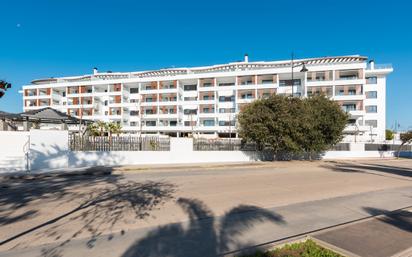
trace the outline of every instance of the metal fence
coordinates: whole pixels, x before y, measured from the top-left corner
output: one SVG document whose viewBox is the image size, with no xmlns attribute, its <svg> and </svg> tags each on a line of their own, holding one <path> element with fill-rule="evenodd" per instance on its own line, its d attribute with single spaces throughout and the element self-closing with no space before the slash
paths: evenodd
<svg viewBox="0 0 412 257">
<path fill-rule="evenodd" d="M 365 151 L 398 151 L 400 146 L 399 144 L 365 144 Z M 403 145 L 401 151 L 412 151 L 412 145 Z"/>
<path fill-rule="evenodd" d="M 257 145 L 253 143 L 243 143 L 241 139 L 235 138 L 231 139 L 225 138 L 210 139 L 204 138 L 194 138 L 193 141 L 193 150 L 196 151 L 256 151 L 257 149 Z"/>
<path fill-rule="evenodd" d="M 69 136 L 69 144 L 70 150 L 75 151 L 170 151 L 170 138 L 148 137 L 131 137 L 115 136 L 111 137 L 105 136 L 95 136 L 97 137 L 89 136 L 82 136 L 74 134 Z"/>
</svg>

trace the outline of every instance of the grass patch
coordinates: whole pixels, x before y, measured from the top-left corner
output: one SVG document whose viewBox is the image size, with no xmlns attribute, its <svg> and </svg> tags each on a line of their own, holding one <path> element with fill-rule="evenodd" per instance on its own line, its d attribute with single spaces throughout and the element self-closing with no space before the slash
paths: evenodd
<svg viewBox="0 0 412 257">
<path fill-rule="evenodd" d="M 241 256 L 244 257 L 343 257 L 343 256 L 332 251 L 324 248 L 318 245 L 312 240 L 307 240 L 303 242 L 288 244 L 280 248 L 272 250 L 265 252 L 257 252 L 252 255 Z"/>
</svg>

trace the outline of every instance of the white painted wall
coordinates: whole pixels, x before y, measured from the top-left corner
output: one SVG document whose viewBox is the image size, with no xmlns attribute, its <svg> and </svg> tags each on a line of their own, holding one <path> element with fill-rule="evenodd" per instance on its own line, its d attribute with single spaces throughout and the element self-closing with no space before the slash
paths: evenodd
<svg viewBox="0 0 412 257">
<path fill-rule="evenodd" d="M 26 170 L 27 163 L 26 159 L 27 152 L 29 148 L 29 132 L 4 131 L 0 131 L 0 173 L 22 171 Z"/>
<path fill-rule="evenodd" d="M 324 154 L 322 158 L 325 159 L 347 159 L 366 158 L 390 158 L 395 157 L 395 151 L 329 151 Z"/>
<path fill-rule="evenodd" d="M 191 138 L 171 138 L 170 147 L 170 151 L 145 151 L 141 152 L 121 151 L 99 152 L 92 151 L 72 152 L 69 153 L 69 165 L 71 168 L 91 166 L 102 165 L 107 165 L 111 166 L 120 165 L 157 164 L 202 163 L 235 162 L 244 162 L 255 161 L 259 159 L 258 153 L 253 152 L 231 151 L 193 151 L 193 143 Z"/>
<path fill-rule="evenodd" d="M 25 171 L 28 161 L 31 172 L 45 172 L 57 169 L 77 168 L 103 165 L 108 166 L 128 165 L 151 164 L 173 164 L 196 163 L 242 162 L 258 161 L 262 159 L 262 155 L 255 152 L 229 151 L 193 151 L 193 146 L 192 139 L 188 138 L 171 138 L 170 151 L 113 151 L 103 152 L 89 151 L 73 152 L 68 149 L 68 131 L 41 130 L 32 130 L 29 132 L 0 131 L 0 173 L 4 173 L 20 171 Z M 363 144 L 353 144 L 351 147 L 353 151 L 330 151 L 325 153 L 323 157 L 325 159 L 381 158 L 387 158 L 394 157 L 395 152 L 391 151 L 384 152 L 372 151 L 362 151 Z M 412 158 L 412 153 L 402 153 L 402 157 L 408 155 Z M 29 155 L 26 154 L 29 149 Z"/>
<path fill-rule="evenodd" d="M 68 154 L 69 150 L 68 145 L 68 131 L 50 130 L 39 130 L 30 130 L 30 170 L 32 171 L 52 169 L 67 168 L 68 166 Z"/>
</svg>

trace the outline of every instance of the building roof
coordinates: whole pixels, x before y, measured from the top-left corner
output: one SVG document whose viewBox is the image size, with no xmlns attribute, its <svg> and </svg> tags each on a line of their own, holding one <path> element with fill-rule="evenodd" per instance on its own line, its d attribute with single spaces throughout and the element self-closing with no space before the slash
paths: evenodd
<svg viewBox="0 0 412 257">
<path fill-rule="evenodd" d="M 0 111 L 0 119 L 2 118 L 6 118 L 11 119 L 20 117 L 19 116 L 19 114 L 11 113 Z"/>
<path fill-rule="evenodd" d="M 68 115 L 64 113 L 50 107 L 45 107 L 45 108 L 34 110 L 32 110 L 16 114 L 8 113 L 4 112 L 0 112 L 0 118 L 6 118 L 19 121 L 18 120 L 22 121 L 27 119 L 33 121 L 39 121 L 43 123 L 47 123 L 62 122 L 70 124 L 75 124 L 79 123 L 80 119 Z M 89 123 L 93 121 L 91 121 L 82 119 L 82 123 Z"/>
<path fill-rule="evenodd" d="M 281 68 L 290 67 L 291 63 L 291 60 L 274 61 L 264 61 L 250 62 L 246 60 L 244 61 L 234 62 L 225 64 L 221 64 L 209 66 L 205 66 L 186 68 L 185 67 L 179 68 L 170 68 L 155 70 L 131 72 L 97 72 L 93 74 L 78 76 L 54 78 L 46 78 L 34 80 L 31 83 L 36 85 L 41 84 L 46 84 L 64 82 L 76 82 L 98 80 L 120 79 L 127 78 L 141 78 L 163 76 L 169 76 L 191 74 L 195 74 L 216 72 L 240 70 L 254 70 L 274 68 Z M 336 64 L 353 63 L 364 63 L 369 58 L 359 55 L 349 55 L 347 56 L 339 56 L 314 58 L 298 59 L 294 60 L 294 64 L 303 63 L 309 66 L 314 65 Z"/>
</svg>

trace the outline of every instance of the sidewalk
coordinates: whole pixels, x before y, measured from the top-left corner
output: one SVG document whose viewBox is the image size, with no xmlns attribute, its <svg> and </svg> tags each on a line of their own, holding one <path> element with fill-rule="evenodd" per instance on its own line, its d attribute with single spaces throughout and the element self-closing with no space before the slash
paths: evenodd
<svg viewBox="0 0 412 257">
<path fill-rule="evenodd" d="M 341 227 L 312 235 L 312 237 L 322 245 L 328 246 L 348 256 L 375 257 L 379 257 L 402 256 L 406 257 L 412 256 L 412 214 L 411 210 L 402 210 L 391 212 L 387 212 L 381 209 L 369 208 L 368 211 L 372 214 L 379 215 L 374 218 Z"/>
</svg>

